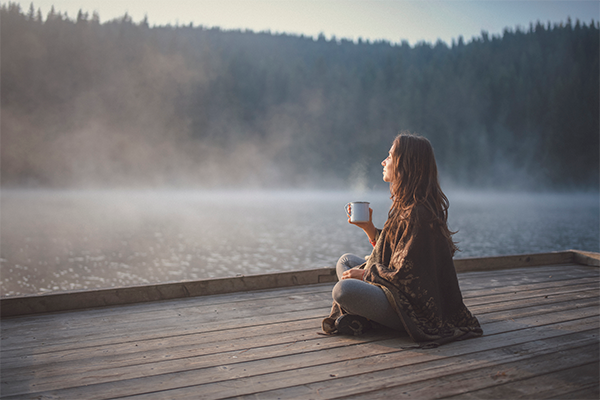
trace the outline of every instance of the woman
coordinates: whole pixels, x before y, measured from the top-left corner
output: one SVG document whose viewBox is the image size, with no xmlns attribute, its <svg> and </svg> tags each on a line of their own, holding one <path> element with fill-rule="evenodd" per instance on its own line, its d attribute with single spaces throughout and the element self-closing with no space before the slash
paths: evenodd
<svg viewBox="0 0 600 400">
<path fill-rule="evenodd" d="M 370 328 L 370 320 L 399 331 L 404 331 L 423 346 L 434 347 L 446 342 L 479 336 L 483 333 L 477 320 L 464 305 L 458 283 L 452 257 L 457 249 L 447 225 L 448 201 L 439 185 L 434 154 L 430 143 L 426 138 L 406 133 L 396 136 L 387 158 L 382 163 L 384 181 L 389 182 L 392 204 L 383 231 L 374 227 L 371 208 L 369 222 L 353 223 L 364 230 L 374 248 L 367 260 L 351 254 L 345 254 L 338 260 L 337 271 L 339 281 L 334 288 L 332 294 L 334 301 L 330 316 L 323 320 L 322 328 L 326 333 L 359 334 Z"/>
</svg>

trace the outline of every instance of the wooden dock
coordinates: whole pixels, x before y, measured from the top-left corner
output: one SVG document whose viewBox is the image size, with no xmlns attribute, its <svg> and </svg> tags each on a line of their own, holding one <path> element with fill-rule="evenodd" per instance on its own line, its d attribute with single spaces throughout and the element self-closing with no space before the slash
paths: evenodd
<svg viewBox="0 0 600 400">
<path fill-rule="evenodd" d="M 571 251 L 546 254 L 455 260 L 465 303 L 481 322 L 485 336 L 430 349 L 409 348 L 415 343 L 388 330 L 373 331 L 358 337 L 319 335 L 321 319 L 329 314 L 334 276 L 326 269 L 274 276 L 240 277 L 235 281 L 215 280 L 208 290 L 205 282 L 192 282 L 102 291 L 38 296 L 1 300 L 1 397 L 8 399 L 211 399 L 234 398 L 270 399 L 387 398 L 435 399 L 440 398 L 482 399 L 599 399 L 600 254 Z"/>
</svg>

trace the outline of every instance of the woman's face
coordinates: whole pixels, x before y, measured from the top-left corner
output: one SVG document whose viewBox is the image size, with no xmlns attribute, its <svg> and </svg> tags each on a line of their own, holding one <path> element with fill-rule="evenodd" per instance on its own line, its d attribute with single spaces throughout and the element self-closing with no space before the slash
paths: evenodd
<svg viewBox="0 0 600 400">
<path fill-rule="evenodd" d="M 383 181 L 387 182 L 391 182 L 393 178 L 393 159 L 392 155 L 393 151 L 393 145 L 392 147 L 389 151 L 387 158 L 382 161 L 383 171 Z"/>
</svg>

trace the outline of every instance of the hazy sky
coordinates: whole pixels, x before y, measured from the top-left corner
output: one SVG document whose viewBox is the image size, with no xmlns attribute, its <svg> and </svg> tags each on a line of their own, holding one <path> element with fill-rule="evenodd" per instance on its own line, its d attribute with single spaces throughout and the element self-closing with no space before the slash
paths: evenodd
<svg viewBox="0 0 600 400">
<path fill-rule="evenodd" d="M 412 45 L 420 41 L 434 42 L 440 39 L 449 44 L 461 34 L 467 42 L 483 30 L 500 35 L 505 27 L 514 28 L 518 26 L 528 28 L 530 22 L 540 21 L 544 23 L 565 21 L 570 16 L 574 22 L 577 18 L 588 24 L 593 19 L 598 22 L 600 15 L 600 0 L 575 1 L 539 0 L 443 0 L 439 1 L 415 0 L 38 0 L 33 2 L 35 9 L 41 9 L 44 19 L 53 4 L 56 11 L 67 12 L 70 18 L 74 18 L 79 10 L 90 13 L 97 11 L 102 22 L 123 16 L 127 12 L 137 23 L 147 15 L 150 25 L 178 24 L 211 27 L 217 26 L 226 29 L 249 29 L 255 31 L 271 30 L 271 32 L 301 34 L 315 37 L 322 33 L 328 38 L 333 36 L 355 40 L 360 37 L 371 40 L 384 39 L 394 43 L 406 40 Z M 25 11 L 29 8 L 31 1 L 17 1 Z"/>
</svg>

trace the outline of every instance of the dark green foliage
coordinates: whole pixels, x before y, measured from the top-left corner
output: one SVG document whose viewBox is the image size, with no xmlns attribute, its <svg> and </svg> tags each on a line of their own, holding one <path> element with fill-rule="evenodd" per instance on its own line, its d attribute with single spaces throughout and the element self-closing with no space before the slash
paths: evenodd
<svg viewBox="0 0 600 400">
<path fill-rule="evenodd" d="M 113 184 L 298 186 L 312 184 L 343 187 L 358 177 L 373 185 L 381 181 L 379 162 L 384 158 L 395 134 L 406 129 L 427 136 L 434 145 L 443 181 L 469 187 L 515 189 L 599 189 L 599 28 L 597 23 L 532 24 L 527 31 L 506 29 L 502 36 L 483 35 L 467 43 L 461 38 L 450 47 L 441 42 L 415 45 L 341 40 L 213 29 L 189 26 L 149 27 L 146 19 L 137 25 L 127 16 L 100 25 L 98 16 L 80 12 L 74 21 L 52 10 L 45 19 L 32 7 L 26 13 L 10 3 L 1 7 L 2 184 L 61 186 Z"/>
</svg>

